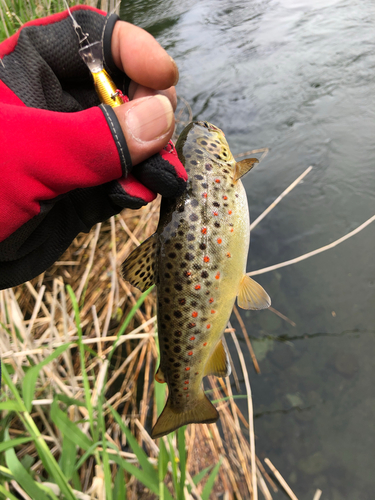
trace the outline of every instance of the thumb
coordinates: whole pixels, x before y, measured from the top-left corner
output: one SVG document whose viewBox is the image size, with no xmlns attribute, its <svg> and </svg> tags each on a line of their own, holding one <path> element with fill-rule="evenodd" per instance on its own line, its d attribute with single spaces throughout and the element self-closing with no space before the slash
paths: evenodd
<svg viewBox="0 0 375 500">
<path fill-rule="evenodd" d="M 172 106 L 170 100 L 163 95 L 159 94 L 134 100 L 117 107 L 113 108 L 124 134 L 132 161 L 133 166 L 137 164 L 160 151 L 168 142 L 172 136 L 174 129 L 174 115 Z"/>
</svg>

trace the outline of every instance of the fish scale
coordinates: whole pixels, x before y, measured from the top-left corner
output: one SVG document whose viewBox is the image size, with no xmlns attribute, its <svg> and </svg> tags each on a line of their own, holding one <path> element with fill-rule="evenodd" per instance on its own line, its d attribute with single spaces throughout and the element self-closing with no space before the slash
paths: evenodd
<svg viewBox="0 0 375 500">
<path fill-rule="evenodd" d="M 221 130 L 206 122 L 192 122 L 181 134 L 176 145 L 178 155 L 189 175 L 187 190 L 177 199 L 163 198 L 157 232 L 133 252 L 123 265 L 123 277 L 142 290 L 147 289 L 151 283 L 157 283 L 158 307 L 158 333 L 160 349 L 160 365 L 155 377 L 159 383 L 167 382 L 169 390 L 167 403 L 152 432 L 152 437 L 159 437 L 185 424 L 193 422 L 215 422 L 218 417 L 217 411 L 204 394 L 202 380 L 205 375 L 226 376 L 230 374 L 230 364 L 221 339 L 231 313 L 237 294 L 240 307 L 257 308 L 269 307 L 270 301 L 265 291 L 245 274 L 250 235 L 250 224 L 246 193 L 239 178 L 258 160 L 252 159 L 236 163 Z"/>
</svg>

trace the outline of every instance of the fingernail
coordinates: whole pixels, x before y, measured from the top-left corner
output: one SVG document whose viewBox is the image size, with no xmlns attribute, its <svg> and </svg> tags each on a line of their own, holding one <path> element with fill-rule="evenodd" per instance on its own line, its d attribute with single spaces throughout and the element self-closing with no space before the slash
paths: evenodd
<svg viewBox="0 0 375 500">
<path fill-rule="evenodd" d="M 173 86 L 177 85 L 177 84 L 179 80 L 179 71 L 176 63 L 172 57 L 170 57 L 172 63 L 173 63 L 175 70 L 175 75 L 176 73 L 175 79 L 173 85 Z"/>
<path fill-rule="evenodd" d="M 167 133 L 170 129 L 173 118 L 173 108 L 168 98 L 162 95 L 157 95 L 140 99 L 140 102 L 127 111 L 126 120 L 128 128 L 134 139 L 141 142 L 147 142 L 158 139 Z"/>
</svg>

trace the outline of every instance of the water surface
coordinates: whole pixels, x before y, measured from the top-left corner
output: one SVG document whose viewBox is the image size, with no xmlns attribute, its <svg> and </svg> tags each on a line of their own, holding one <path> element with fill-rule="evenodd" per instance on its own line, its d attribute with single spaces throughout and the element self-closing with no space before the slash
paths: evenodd
<svg viewBox="0 0 375 500">
<path fill-rule="evenodd" d="M 121 12 L 124 18 L 149 30 L 177 61 L 181 73 L 177 92 L 191 104 L 195 119 L 208 120 L 222 128 L 234 153 L 267 146 L 271 150 L 263 162 L 244 179 L 253 220 L 297 177 L 311 164 L 315 169 L 252 231 L 248 270 L 258 269 L 287 260 L 327 244 L 354 229 L 375 213 L 375 70 L 374 3 L 370 0 L 279 0 L 206 0 L 183 2 L 175 0 L 153 1 L 140 0 L 127 3 Z M 260 457 L 268 456 L 285 477 L 300 500 L 312 499 L 316 488 L 322 488 L 324 500 L 375 499 L 374 463 L 375 459 L 375 324 L 374 263 L 375 223 L 334 249 L 297 264 L 256 277 L 272 297 L 274 307 L 296 323 L 295 328 L 269 311 L 242 312 L 263 372 L 256 376 L 248 359 L 253 395 L 257 452 Z M 279 492 L 273 498 L 285 498 L 285 493 Z"/>
</svg>

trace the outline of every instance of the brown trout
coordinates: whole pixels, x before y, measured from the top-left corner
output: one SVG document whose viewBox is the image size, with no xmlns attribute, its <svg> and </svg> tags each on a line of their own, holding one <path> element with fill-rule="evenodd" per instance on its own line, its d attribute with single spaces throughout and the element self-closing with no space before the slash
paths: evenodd
<svg viewBox="0 0 375 500">
<path fill-rule="evenodd" d="M 240 178 L 252 168 L 257 159 L 248 159 L 237 163 L 231 153 L 223 132 L 208 122 L 193 122 L 184 129 L 176 144 L 177 153 L 189 175 L 187 189 L 178 199 L 162 199 L 159 224 L 156 232 L 131 253 L 123 265 L 123 278 L 144 292 L 153 284 L 157 284 L 158 306 L 158 334 L 160 350 L 160 364 L 155 376 L 156 382 L 166 382 L 169 390 L 167 402 L 152 431 L 153 439 L 162 436 L 188 423 L 213 423 L 219 418 L 218 412 L 204 393 L 202 380 L 205 375 L 224 377 L 230 374 L 230 364 L 221 339 L 229 319 L 236 297 L 240 307 L 247 309 L 260 309 L 270 307 L 270 298 L 262 287 L 245 274 L 250 237 L 247 197 Z"/>
</svg>

